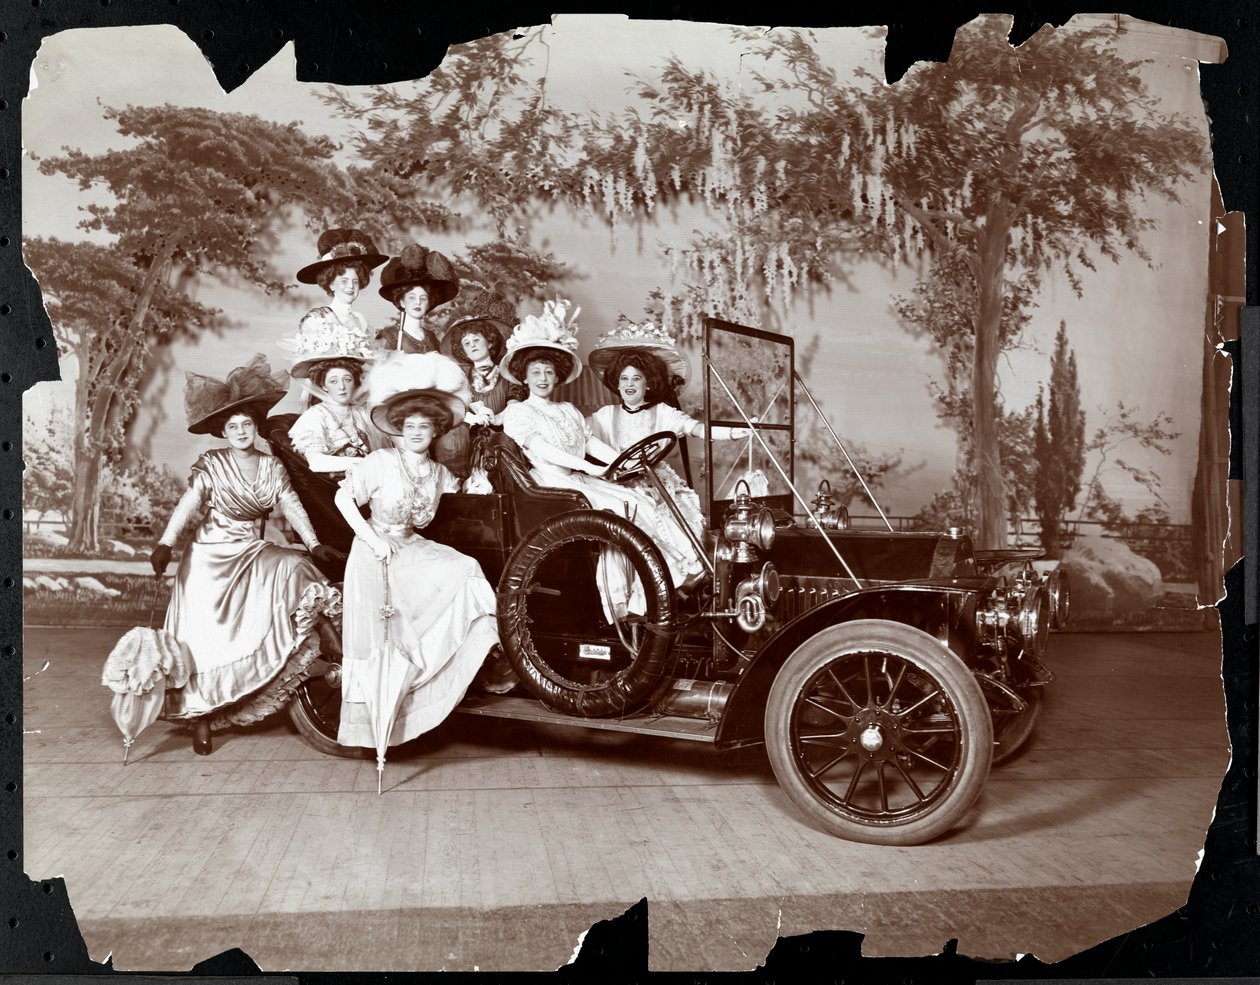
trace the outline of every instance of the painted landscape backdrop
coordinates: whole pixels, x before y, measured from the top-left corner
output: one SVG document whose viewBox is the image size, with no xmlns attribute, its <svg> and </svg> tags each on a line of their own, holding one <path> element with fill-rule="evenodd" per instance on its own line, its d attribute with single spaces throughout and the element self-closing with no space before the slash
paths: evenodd
<svg viewBox="0 0 1260 985">
<path fill-rule="evenodd" d="M 208 440 L 184 432 L 183 371 L 222 376 L 260 351 L 282 368 L 277 342 L 321 296 L 293 280 L 326 226 L 360 226 L 389 254 L 417 241 L 453 257 L 464 281 L 502 291 L 526 314 L 558 294 L 579 304 L 584 350 L 621 319 L 658 321 L 679 335 L 693 360 L 704 314 L 794 335 L 801 372 L 891 519 L 903 529 L 961 527 L 983 548 L 1037 545 L 1072 571 L 1080 624 L 1185 628 L 1220 594 L 1224 504 L 1222 358 L 1215 353 L 1221 249 L 1196 61 L 1217 59 L 1211 39 L 1123 18 L 1081 17 L 1011 48 L 1008 17 L 983 17 L 959 31 L 949 63 L 921 63 L 894 85 L 883 80 L 882 29 L 763 30 L 571 15 L 452 49 L 440 69 L 420 82 L 352 89 L 297 84 L 291 47 L 226 95 L 192 42 L 172 27 L 68 31 L 44 43 L 24 116 L 25 259 L 40 282 L 60 349 L 62 380 L 29 393 L 24 440 L 27 622 L 142 620 L 153 599 L 144 561 Z M 798 474 L 808 495 L 826 478 L 859 525 L 880 521 L 807 402 L 798 404 Z M 356 305 L 376 328 L 395 317 L 372 285 Z M 609 397 L 590 375 L 567 395 L 589 412 Z M 702 390 L 693 382 L 681 402 L 698 413 Z M 297 388 L 276 411 L 297 410 Z"/>
</svg>

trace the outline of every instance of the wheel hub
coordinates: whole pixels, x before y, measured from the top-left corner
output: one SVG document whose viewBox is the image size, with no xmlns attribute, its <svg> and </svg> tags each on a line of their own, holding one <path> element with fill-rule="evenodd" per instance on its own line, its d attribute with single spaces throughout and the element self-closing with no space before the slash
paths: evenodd
<svg viewBox="0 0 1260 985">
<path fill-rule="evenodd" d="M 851 734 L 850 744 L 859 755 L 870 761 L 884 761 L 895 755 L 900 750 L 900 723 L 897 717 L 877 706 L 864 709 L 855 717 L 849 730 Z"/>
</svg>

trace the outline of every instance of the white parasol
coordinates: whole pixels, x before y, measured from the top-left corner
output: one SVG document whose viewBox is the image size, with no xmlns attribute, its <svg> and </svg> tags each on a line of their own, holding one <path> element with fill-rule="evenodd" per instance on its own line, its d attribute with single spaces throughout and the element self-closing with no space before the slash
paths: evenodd
<svg viewBox="0 0 1260 985">
<path fill-rule="evenodd" d="M 372 653 L 370 674 L 375 674 L 375 680 L 364 683 L 363 694 L 368 706 L 368 718 L 377 755 L 378 796 L 381 792 L 386 752 L 401 702 L 421 672 L 421 668 L 410 662 L 390 639 L 390 620 L 397 614 L 390 602 L 389 563 L 387 558 L 381 562 L 384 587 L 383 603 L 379 611 L 383 626 L 382 645 Z"/>
<path fill-rule="evenodd" d="M 101 682 L 115 692 L 111 705 L 111 713 L 123 735 L 124 745 L 124 766 L 128 761 L 130 748 L 137 736 L 162 713 L 167 687 L 182 688 L 188 681 L 190 660 L 175 637 L 165 630 L 151 628 L 160 579 L 155 575 L 155 586 L 148 627 L 135 627 L 127 631 L 111 651 L 103 669 Z"/>
</svg>

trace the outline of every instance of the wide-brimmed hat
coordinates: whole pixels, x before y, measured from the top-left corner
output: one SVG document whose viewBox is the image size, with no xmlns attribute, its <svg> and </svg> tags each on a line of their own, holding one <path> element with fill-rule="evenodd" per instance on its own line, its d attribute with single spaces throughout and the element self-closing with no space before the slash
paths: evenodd
<svg viewBox="0 0 1260 985">
<path fill-rule="evenodd" d="M 218 417 L 254 405 L 264 415 L 287 394 L 287 381 L 283 376 L 273 377 L 269 363 L 264 354 L 259 353 L 246 365 L 232 370 L 225 381 L 193 372 L 187 372 L 184 401 L 189 432 L 196 434 L 210 433 L 210 424 Z"/>
<path fill-rule="evenodd" d="M 441 345 L 442 351 L 463 363 L 469 362 L 461 344 L 464 336 L 470 333 L 477 333 L 485 335 L 493 351 L 496 345 L 490 337 L 492 333 L 498 337 L 498 349 L 505 351 L 507 339 L 516 321 L 516 309 L 508 299 L 497 293 L 478 287 L 472 287 L 461 291 L 454 304 Z"/>
<path fill-rule="evenodd" d="M 362 363 L 371 357 L 378 349 L 373 339 L 365 329 L 344 324 L 330 307 L 321 306 L 312 309 L 303 317 L 297 334 L 277 341 L 277 345 L 290 354 L 290 376 L 301 379 L 308 378 L 318 363 L 333 359 L 350 360 Z"/>
<path fill-rule="evenodd" d="M 576 336 L 578 329 L 576 319 L 581 309 L 576 307 L 570 313 L 568 300 L 558 299 L 544 303 L 544 311 L 539 315 L 529 315 L 515 326 L 507 342 L 507 350 L 499 365 L 501 375 L 513 383 L 524 383 L 512 372 L 511 365 L 516 356 L 535 350 L 550 350 L 557 351 L 568 357 L 570 364 L 569 372 L 561 383 L 569 383 L 576 379 L 582 371 L 582 364 L 577 355 L 578 342 Z"/>
<path fill-rule="evenodd" d="M 417 244 L 409 244 L 400 254 L 389 261 L 382 272 L 379 290 L 380 295 L 392 303 L 396 292 L 418 286 L 423 287 L 428 295 L 430 311 L 454 298 L 459 291 L 459 281 L 453 266 L 447 257 L 440 253 Z"/>
<path fill-rule="evenodd" d="M 320 256 L 319 260 L 300 269 L 295 276 L 300 283 L 315 284 L 320 271 L 333 264 L 352 261 L 362 263 L 370 270 L 389 259 L 386 255 L 379 253 L 371 237 L 361 230 L 349 228 L 334 228 L 322 233 L 317 242 L 317 249 Z"/>
<path fill-rule="evenodd" d="M 371 419 L 382 432 L 397 436 L 402 432 L 390 424 L 388 416 L 392 408 L 402 401 L 419 396 L 436 398 L 450 409 L 455 424 L 461 423 L 472 395 L 464 372 L 455 361 L 439 352 L 422 353 L 392 353 L 370 368 L 365 384 Z"/>
<path fill-rule="evenodd" d="M 588 363 L 591 369 L 599 375 L 606 385 L 616 390 L 615 384 L 603 379 L 605 371 L 619 354 L 635 351 L 647 352 L 660 359 L 671 377 L 678 377 L 684 386 L 690 375 L 690 364 L 678 349 L 675 340 L 663 327 L 656 326 L 651 320 L 636 324 L 625 324 L 602 336 L 588 355 Z"/>
</svg>

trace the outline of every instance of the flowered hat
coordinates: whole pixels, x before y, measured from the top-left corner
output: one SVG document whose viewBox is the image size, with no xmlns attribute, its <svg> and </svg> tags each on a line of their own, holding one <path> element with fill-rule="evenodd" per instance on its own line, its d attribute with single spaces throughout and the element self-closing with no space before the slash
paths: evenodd
<svg viewBox="0 0 1260 985">
<path fill-rule="evenodd" d="M 410 244 L 403 249 L 400 255 L 390 260 L 382 272 L 379 294 L 392 303 L 398 294 L 417 286 L 423 287 L 429 297 L 429 311 L 453 299 L 459 291 L 459 281 L 452 263 L 442 254 L 418 244 Z"/>
<path fill-rule="evenodd" d="M 386 255 L 379 253 L 371 237 L 360 229 L 336 228 L 322 232 L 317 242 L 317 249 L 320 256 L 319 260 L 300 269 L 295 276 L 300 283 L 315 284 L 320 271 L 335 263 L 354 261 L 362 263 L 370 270 L 389 259 Z"/>
<path fill-rule="evenodd" d="M 245 366 L 232 370 L 225 381 L 192 372 L 186 372 L 185 409 L 188 422 L 187 431 L 196 434 L 210 433 L 211 422 L 222 415 L 254 405 L 264 414 L 287 394 L 287 381 L 284 376 L 272 377 L 269 362 L 261 352 Z"/>
<path fill-rule="evenodd" d="M 392 353 L 371 367 L 366 378 L 367 401 L 373 423 L 384 433 L 398 435 L 402 432 L 389 423 L 389 411 L 398 403 L 417 396 L 427 396 L 438 399 L 451 410 L 455 423 L 461 422 L 472 395 L 464 372 L 455 361 L 439 352 L 422 353 Z"/>
<path fill-rule="evenodd" d="M 328 306 L 312 308 L 303 318 L 297 334 L 279 341 L 276 345 L 291 354 L 290 376 L 300 379 L 306 379 L 319 362 L 332 359 L 347 359 L 362 362 L 372 356 L 376 349 L 373 339 L 362 327 L 345 325 Z"/>
<path fill-rule="evenodd" d="M 558 351 L 569 358 L 570 369 L 562 384 L 571 382 L 579 376 L 583 367 L 577 355 L 578 344 L 576 334 L 578 327 L 576 319 L 581 307 L 569 311 L 570 302 L 565 298 L 545 302 L 543 312 L 539 315 L 529 315 L 516 325 L 507 342 L 507 350 L 500 363 L 500 373 L 511 382 L 523 383 L 510 368 L 514 358 L 528 350 L 547 349 Z"/>
<path fill-rule="evenodd" d="M 639 350 L 651 353 L 663 362 L 670 377 L 678 377 L 684 386 L 690 375 L 690 364 L 678 349 L 675 340 L 667 330 L 649 320 L 638 324 L 625 324 L 602 336 L 587 357 L 592 370 L 598 373 L 602 379 L 607 368 L 620 353 Z"/>
<path fill-rule="evenodd" d="M 461 346 L 465 334 L 476 333 L 485 336 L 491 352 L 497 360 L 505 350 L 507 338 L 517 320 L 515 308 L 508 299 L 497 293 L 478 287 L 471 287 L 462 291 L 456 300 L 441 343 L 442 351 L 464 364 L 469 361 Z"/>
</svg>

